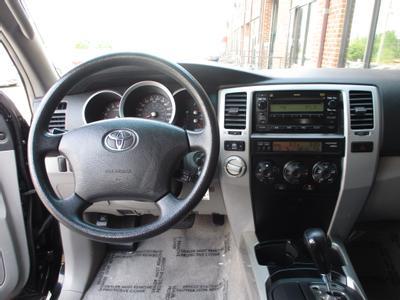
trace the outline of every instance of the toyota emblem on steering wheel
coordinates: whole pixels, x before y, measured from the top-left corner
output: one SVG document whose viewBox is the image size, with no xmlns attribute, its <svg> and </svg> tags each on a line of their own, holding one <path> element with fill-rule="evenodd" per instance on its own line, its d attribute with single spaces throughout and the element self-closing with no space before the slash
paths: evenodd
<svg viewBox="0 0 400 300">
<path fill-rule="evenodd" d="M 138 140 L 137 134 L 134 131 L 126 129 L 117 129 L 119 130 L 114 130 L 110 132 L 105 136 L 104 141 L 104 145 L 107 150 L 120 152 L 128 150 L 134 147 L 136 144 Z"/>
</svg>

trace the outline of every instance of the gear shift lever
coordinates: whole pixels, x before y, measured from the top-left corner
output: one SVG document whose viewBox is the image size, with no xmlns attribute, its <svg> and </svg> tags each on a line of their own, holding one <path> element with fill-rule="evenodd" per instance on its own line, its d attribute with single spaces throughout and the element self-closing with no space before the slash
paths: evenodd
<svg viewBox="0 0 400 300">
<path fill-rule="evenodd" d="M 331 263 L 329 257 L 329 251 L 331 244 L 329 240 L 323 230 L 316 228 L 307 229 L 304 233 L 304 238 L 305 244 L 315 264 L 319 270 L 322 278 L 326 286 L 328 293 L 332 295 L 331 282 Z"/>
</svg>

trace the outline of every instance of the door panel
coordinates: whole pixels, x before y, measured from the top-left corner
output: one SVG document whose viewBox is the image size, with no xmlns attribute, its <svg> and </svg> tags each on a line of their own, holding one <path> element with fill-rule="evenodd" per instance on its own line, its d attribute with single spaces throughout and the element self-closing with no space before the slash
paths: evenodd
<svg viewBox="0 0 400 300">
<path fill-rule="evenodd" d="M 19 189 L 17 166 L 13 140 L 9 126 L 0 110 L 0 299 L 9 299 L 17 294 L 23 287 L 28 279 L 30 267 L 29 255 L 25 227 Z M 0 106 L 2 98 L 4 98 L 4 94 L 0 94 Z"/>
</svg>

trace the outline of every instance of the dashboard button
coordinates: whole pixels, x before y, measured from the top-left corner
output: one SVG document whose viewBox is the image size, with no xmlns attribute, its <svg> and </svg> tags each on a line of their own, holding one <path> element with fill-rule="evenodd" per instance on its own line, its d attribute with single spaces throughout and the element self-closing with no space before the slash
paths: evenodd
<svg viewBox="0 0 400 300">
<path fill-rule="evenodd" d="M 261 110 L 265 110 L 267 106 L 267 102 L 264 100 L 260 100 L 262 101 L 257 101 L 257 108 Z"/>
<path fill-rule="evenodd" d="M 240 135 L 243 133 L 240 131 L 228 131 L 228 134 L 231 135 Z"/>
<path fill-rule="evenodd" d="M 327 106 L 328 104 L 328 108 L 333 109 L 335 109 L 337 106 L 337 101 L 335 99 L 331 99 L 330 101 L 329 99 Z"/>
<path fill-rule="evenodd" d="M 245 142 L 243 141 L 225 141 L 224 144 L 224 150 L 229 151 L 245 151 Z"/>
</svg>

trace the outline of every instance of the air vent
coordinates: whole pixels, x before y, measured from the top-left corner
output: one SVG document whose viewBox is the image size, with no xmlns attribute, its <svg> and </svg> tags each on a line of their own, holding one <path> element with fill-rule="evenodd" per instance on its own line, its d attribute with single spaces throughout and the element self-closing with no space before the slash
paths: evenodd
<svg viewBox="0 0 400 300">
<path fill-rule="evenodd" d="M 49 131 L 53 131 L 54 129 L 65 130 L 65 111 L 67 107 L 67 102 L 61 102 L 57 107 L 56 111 L 54 112 L 52 117 L 49 123 L 49 125 L 48 127 Z"/>
<path fill-rule="evenodd" d="M 350 91 L 349 96 L 350 94 L 350 111 L 351 129 L 358 130 L 372 129 L 374 124 L 373 105 L 372 93 L 367 91 Z"/>
<path fill-rule="evenodd" d="M 59 129 L 64 130 L 65 128 L 65 113 L 54 113 L 50 121 L 49 126 L 49 130 L 51 131 L 55 129 Z"/>
<path fill-rule="evenodd" d="M 227 129 L 246 129 L 246 121 L 247 99 L 247 94 L 243 92 L 241 93 L 234 93 L 226 94 L 225 99 L 225 107 L 224 114 L 225 112 L 224 121 L 224 127 Z"/>
</svg>

